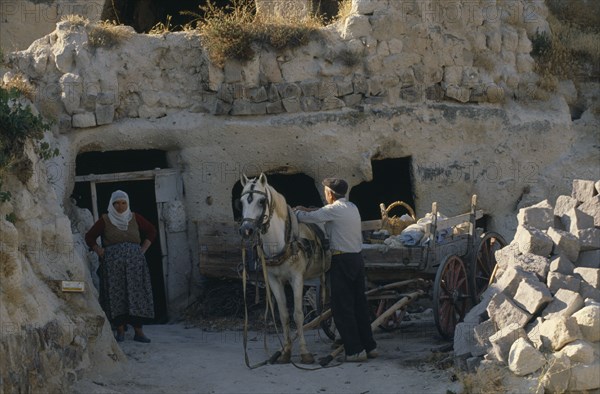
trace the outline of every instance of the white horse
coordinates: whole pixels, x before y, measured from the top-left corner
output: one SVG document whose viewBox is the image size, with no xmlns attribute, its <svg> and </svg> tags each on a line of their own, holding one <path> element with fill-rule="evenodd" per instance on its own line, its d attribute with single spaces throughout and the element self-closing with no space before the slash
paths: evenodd
<svg viewBox="0 0 600 394">
<path fill-rule="evenodd" d="M 263 250 L 267 267 L 268 284 L 276 300 L 283 330 L 284 342 L 280 362 L 290 362 L 292 347 L 289 322 L 289 317 L 284 289 L 285 283 L 289 282 L 293 290 L 294 306 L 293 314 L 298 336 L 301 355 L 301 362 L 309 364 L 314 362 L 314 358 L 307 348 L 303 332 L 304 314 L 302 309 L 304 280 L 317 277 L 326 271 L 330 264 L 330 253 L 323 248 L 322 239 L 315 231 L 314 227 L 298 222 L 283 196 L 267 183 L 267 178 L 262 172 L 258 178 L 249 179 L 243 174 L 241 181 L 243 188 L 240 198 L 243 217 L 239 232 L 244 239 L 256 238 L 259 247 Z"/>
</svg>

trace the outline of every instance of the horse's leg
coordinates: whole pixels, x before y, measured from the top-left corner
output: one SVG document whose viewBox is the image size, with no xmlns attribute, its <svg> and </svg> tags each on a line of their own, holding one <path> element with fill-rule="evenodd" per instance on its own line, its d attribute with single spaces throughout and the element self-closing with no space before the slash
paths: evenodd
<svg viewBox="0 0 600 394">
<path fill-rule="evenodd" d="M 304 319 L 303 306 L 303 289 L 304 285 L 302 276 L 300 273 L 293 275 L 291 282 L 294 296 L 294 310 L 293 312 L 299 340 L 299 345 L 301 358 L 301 362 L 305 364 L 310 364 L 314 363 L 314 358 L 307 348 L 303 330 Z"/>
<path fill-rule="evenodd" d="M 290 333 L 289 314 L 287 309 L 285 292 L 284 291 L 284 284 L 279 280 L 270 276 L 269 277 L 269 282 L 273 296 L 275 297 L 280 317 L 283 333 L 283 340 L 284 344 L 281 357 L 278 359 L 283 363 L 289 363 L 291 359 L 292 342 L 291 341 Z"/>
</svg>

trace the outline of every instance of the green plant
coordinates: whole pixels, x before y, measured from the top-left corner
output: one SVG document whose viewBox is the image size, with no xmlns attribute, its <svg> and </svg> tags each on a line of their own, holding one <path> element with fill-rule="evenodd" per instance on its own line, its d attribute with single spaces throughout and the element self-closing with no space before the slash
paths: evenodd
<svg viewBox="0 0 600 394">
<path fill-rule="evenodd" d="M 364 54 L 360 51 L 355 51 L 345 48 L 341 50 L 336 54 L 336 60 L 348 67 L 352 67 L 357 65 L 361 63 L 363 59 Z"/>
<path fill-rule="evenodd" d="M 33 140 L 36 152 L 45 160 L 58 154 L 58 149 L 51 149 L 48 143 L 41 141 L 45 131 L 49 130 L 50 124 L 45 122 L 41 115 L 34 116 L 29 106 L 21 102 L 22 93 L 15 87 L 6 88 L 5 86 L 0 86 L 0 130 L 3 130 L 0 134 L 0 175 L 8 169 L 14 166 L 18 167 L 18 173 L 20 181 L 26 181 L 32 172 L 32 165 L 30 161 L 24 154 L 24 148 L 27 140 Z M 0 190 L 0 201 L 7 201 L 10 197 L 10 192 Z"/>
<path fill-rule="evenodd" d="M 233 0 L 231 5 L 220 8 L 210 1 L 201 8 L 204 16 L 187 11 L 181 13 L 194 16 L 203 44 L 212 62 L 221 68 L 229 58 L 244 62 L 254 58 L 256 47 L 269 47 L 276 50 L 295 48 L 306 44 L 322 25 L 322 20 L 315 16 L 285 17 L 269 15 L 267 18 L 256 14 L 256 7 L 253 0 Z"/>
<path fill-rule="evenodd" d="M 16 221 L 16 216 L 14 212 L 11 212 L 5 216 L 6 220 L 14 224 Z"/>
</svg>

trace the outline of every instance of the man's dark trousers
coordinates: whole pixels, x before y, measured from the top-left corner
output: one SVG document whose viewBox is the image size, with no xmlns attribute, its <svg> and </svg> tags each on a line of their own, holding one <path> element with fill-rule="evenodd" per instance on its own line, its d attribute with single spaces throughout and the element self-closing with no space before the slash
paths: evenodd
<svg viewBox="0 0 600 394">
<path fill-rule="evenodd" d="M 330 271 L 331 289 L 331 303 L 334 320 L 344 345 L 346 355 L 353 355 L 364 350 L 368 352 L 376 348 L 376 343 L 373 338 L 365 290 L 365 279 L 363 259 L 361 253 L 343 253 L 332 256 L 332 262 Z"/>
</svg>

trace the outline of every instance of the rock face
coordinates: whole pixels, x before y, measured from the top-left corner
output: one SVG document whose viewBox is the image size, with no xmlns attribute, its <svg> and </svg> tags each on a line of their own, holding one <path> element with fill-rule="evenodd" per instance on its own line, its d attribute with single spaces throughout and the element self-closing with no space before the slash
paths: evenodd
<svg viewBox="0 0 600 394">
<path fill-rule="evenodd" d="M 85 249 L 81 251 L 81 234 L 72 233 L 71 223 L 63 211 L 41 163 L 37 161 L 32 149 L 28 147 L 28 155 L 36 164 L 31 178 L 25 186 L 11 173 L 3 173 L 3 188 L 14 191 L 11 200 L 0 204 L 0 279 L 2 290 L 0 297 L 0 320 L 2 328 L 0 332 L 0 378 L 3 392 L 64 392 L 69 390 L 69 386 L 91 367 L 100 371 L 108 372 L 126 358 L 114 340 L 108 321 L 97 300 L 98 294 L 93 285 L 87 263 L 84 259 Z M 85 282 L 85 291 L 81 293 L 68 293 L 61 291 L 61 280 L 76 280 Z M 5 218 L 12 212 L 11 222 Z"/>
<path fill-rule="evenodd" d="M 566 196 L 559 196 L 555 210 L 547 202 L 539 203 L 545 206 L 543 216 L 539 204 L 521 210 L 519 217 L 520 226 L 528 226 L 528 233 L 539 232 L 543 234 L 549 233 L 552 244 L 546 262 L 547 282 L 516 265 L 519 260 L 520 248 L 514 244 L 524 239 L 530 245 L 530 239 L 516 236 L 509 246 L 496 254 L 503 263 L 500 267 L 499 276 L 487 291 L 496 293 L 491 299 L 485 301 L 489 318 L 474 328 L 464 324 L 455 334 L 465 337 L 474 336 L 480 344 L 489 339 L 492 346 L 488 346 L 485 359 L 506 367 L 516 375 L 527 378 L 532 376 L 541 382 L 546 392 L 561 392 L 599 389 L 598 368 L 600 364 L 600 355 L 597 350 L 600 339 L 600 285 L 598 280 L 600 268 L 578 267 L 580 242 L 587 242 L 576 235 L 581 231 L 595 229 L 593 221 L 588 223 L 591 228 L 573 227 L 575 234 L 546 225 L 549 220 L 535 220 L 545 231 L 531 227 L 532 221 L 523 222 L 526 217 L 535 218 L 546 217 L 549 208 L 554 217 L 550 222 L 565 220 L 572 222 L 579 214 L 575 211 L 582 204 L 594 201 L 600 190 L 589 188 L 595 181 L 573 180 L 573 200 Z M 481 357 L 482 353 L 476 348 L 469 347 L 459 338 L 455 338 L 455 356 L 460 357 Z M 519 386 L 518 380 L 512 378 L 507 380 L 507 392 Z M 517 282 L 519 286 L 508 310 L 507 304 Z M 569 239 L 570 246 L 565 247 L 565 238 Z M 481 332 L 487 333 L 488 337 L 481 337 Z M 481 304 L 474 308 L 480 311 Z M 567 247 L 571 252 L 564 254 Z M 478 329 L 485 326 L 487 330 Z"/>
</svg>

